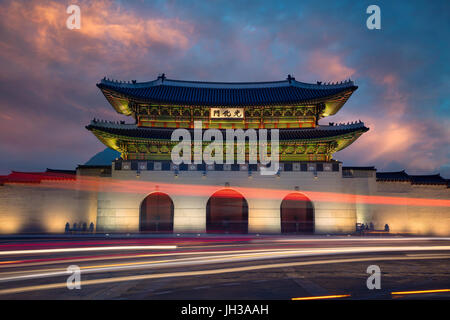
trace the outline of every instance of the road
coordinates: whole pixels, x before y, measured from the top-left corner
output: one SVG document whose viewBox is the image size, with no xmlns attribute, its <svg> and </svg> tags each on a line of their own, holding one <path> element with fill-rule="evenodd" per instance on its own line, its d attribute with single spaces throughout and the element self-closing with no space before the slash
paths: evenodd
<svg viewBox="0 0 450 320">
<path fill-rule="evenodd" d="M 315 237 L 245 236 L 180 235 L 176 236 L 151 236 L 44 238 L 0 238 L 0 299 L 186 299 L 191 300 L 202 299 L 236 300 L 245 299 L 346 299 L 450 299 L 450 238 L 374 237 L 319 236 Z M 371 265 L 377 265 L 381 271 L 381 289 L 368 290 L 366 282 L 369 276 L 366 269 Z M 81 289 L 67 289 L 67 278 L 73 274 L 67 271 L 68 266 L 76 266 L 80 269 Z"/>
</svg>

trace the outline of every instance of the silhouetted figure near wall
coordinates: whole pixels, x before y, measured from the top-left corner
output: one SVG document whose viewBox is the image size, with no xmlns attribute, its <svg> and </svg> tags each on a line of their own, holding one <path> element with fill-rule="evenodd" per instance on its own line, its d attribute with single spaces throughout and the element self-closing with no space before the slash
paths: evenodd
<svg viewBox="0 0 450 320">
<path fill-rule="evenodd" d="M 65 226 L 65 233 L 69 233 L 70 231 L 70 225 L 68 221 Z"/>
<path fill-rule="evenodd" d="M 385 224 L 384 231 L 389 232 L 390 231 L 389 226 L 388 224 Z"/>
<path fill-rule="evenodd" d="M 89 226 L 89 232 L 92 233 L 94 232 L 94 225 L 92 221 Z"/>
<path fill-rule="evenodd" d="M 362 223 L 356 223 L 356 231 L 360 233 L 364 233 L 363 232 L 365 228 L 364 224 Z"/>
</svg>

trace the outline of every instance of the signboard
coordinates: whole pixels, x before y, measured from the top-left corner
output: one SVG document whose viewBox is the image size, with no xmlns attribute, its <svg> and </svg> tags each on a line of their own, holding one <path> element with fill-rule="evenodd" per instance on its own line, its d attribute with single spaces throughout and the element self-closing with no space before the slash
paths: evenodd
<svg viewBox="0 0 450 320">
<path fill-rule="evenodd" d="M 211 108 L 210 111 L 210 118 L 213 119 L 244 119 L 244 108 Z"/>
</svg>

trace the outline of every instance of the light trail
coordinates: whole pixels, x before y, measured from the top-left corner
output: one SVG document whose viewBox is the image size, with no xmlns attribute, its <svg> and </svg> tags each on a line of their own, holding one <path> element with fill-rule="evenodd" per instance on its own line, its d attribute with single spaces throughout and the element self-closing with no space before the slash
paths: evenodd
<svg viewBox="0 0 450 320">
<path fill-rule="evenodd" d="M 303 297 L 292 298 L 291 300 L 315 300 L 328 299 L 345 298 L 352 296 L 349 294 L 345 294 L 343 295 L 337 295 L 321 296 Z"/>
<path fill-rule="evenodd" d="M 53 247 L 58 246 L 71 247 L 91 245 L 91 246 L 102 245 L 171 245 L 176 245 L 180 243 L 187 244 L 217 243 L 224 242 L 248 241 L 252 239 L 252 236 L 247 236 L 225 237 L 216 236 L 204 238 L 196 237 L 181 237 L 172 235 L 171 237 L 147 238 L 141 234 L 132 234 L 137 235 L 141 237 L 133 238 L 129 238 L 129 235 L 115 240 L 111 240 L 101 235 L 101 238 L 96 241 L 70 241 L 66 238 L 71 236 L 70 235 L 66 235 L 59 239 L 41 239 L 45 242 L 36 242 L 14 243 L 0 244 L 0 249 L 15 247 Z"/>
<path fill-rule="evenodd" d="M 367 238 L 361 237 L 363 238 L 344 237 L 340 238 L 332 237 L 326 238 L 315 238 L 307 239 L 309 238 L 301 239 L 273 239 L 270 241 L 279 242 L 307 242 L 312 241 L 310 242 L 333 241 L 356 241 L 354 242 L 363 241 L 369 241 L 367 242 L 374 241 L 408 241 L 406 242 L 415 241 L 422 241 L 426 240 L 439 241 L 449 241 L 450 237 L 387 237 Z M 264 239 L 256 239 L 255 241 L 264 241 Z"/>
<path fill-rule="evenodd" d="M 15 264 L 24 262 L 24 260 L 16 260 L 14 261 L 0 261 L 0 265 L 13 264 Z"/>
<path fill-rule="evenodd" d="M 133 193 L 148 194 L 149 190 L 153 190 L 157 189 L 162 192 L 172 195 L 189 196 L 210 196 L 220 190 L 225 189 L 221 186 L 211 185 L 200 185 L 169 183 L 165 182 L 149 181 L 124 180 L 114 181 L 113 179 L 90 177 L 83 177 L 76 181 L 48 181 L 44 184 L 35 185 L 36 188 L 53 188 L 81 190 L 98 192 L 100 189 L 104 192 L 129 193 Z M 343 203 L 385 204 L 388 205 L 411 206 L 427 206 L 450 207 L 450 200 L 440 199 L 384 196 L 354 194 L 331 192 L 321 192 L 310 190 L 298 190 L 313 201 Z M 283 189 L 275 189 L 240 187 L 233 187 L 233 189 L 241 193 L 245 198 L 260 199 L 282 199 L 294 191 Z"/>
<path fill-rule="evenodd" d="M 156 274 L 149 274 L 132 276 L 128 276 L 87 280 L 81 282 L 81 286 L 115 283 L 131 281 L 139 281 L 153 279 L 180 277 L 210 275 L 226 273 L 230 273 L 268 269 L 279 268 L 314 265 L 329 264 L 358 262 L 377 261 L 419 260 L 426 260 L 439 259 L 436 257 L 416 257 L 392 256 L 390 257 L 381 257 L 359 258 L 325 260 L 296 262 L 272 264 L 240 267 L 217 269 L 197 271 L 179 272 Z M 5 289 L 0 290 L 0 295 L 20 293 L 40 290 L 61 289 L 67 288 L 66 282 L 56 283 L 48 284 Z"/>
<path fill-rule="evenodd" d="M 4 261 L 3 263 L 9 265 L 0 266 L 0 268 L 8 268 L 18 266 L 16 267 L 33 266 L 39 265 L 58 264 L 76 262 L 94 261 L 101 260 L 128 259 L 148 257 L 174 256 L 191 255 L 217 254 L 230 253 L 261 252 L 269 251 L 273 251 L 275 249 L 271 248 L 272 249 L 254 249 L 248 250 L 244 249 L 236 250 L 214 251 L 196 251 L 194 252 L 178 251 L 174 253 L 148 254 L 139 254 L 116 256 L 104 256 L 84 257 L 68 259 L 57 259 L 45 261 L 32 262 L 36 260 L 30 260 Z M 280 248 L 279 251 L 289 251 L 293 249 L 288 248 L 284 249 Z M 14 263 L 22 263 L 19 265 L 14 265 Z M 31 263 L 26 262 L 31 261 Z"/>
<path fill-rule="evenodd" d="M 438 289 L 434 290 L 427 290 L 411 291 L 407 291 L 391 292 L 392 295 L 406 295 L 419 294 L 438 293 L 446 292 L 450 292 L 450 289 Z"/>
<path fill-rule="evenodd" d="M 153 250 L 176 249 L 178 246 L 113 246 L 109 247 L 95 247 L 73 248 L 47 249 L 25 250 L 0 251 L 0 255 L 14 255 L 27 254 L 48 253 L 66 253 L 73 252 L 96 251 L 105 251 L 128 250 Z"/>
<path fill-rule="evenodd" d="M 199 255 L 207 253 L 212 254 L 231 253 L 260 252 L 277 250 L 282 251 L 288 251 L 293 249 L 290 244 L 289 247 L 287 246 L 277 248 L 273 247 L 269 249 L 247 249 L 212 251 L 179 251 L 175 253 L 149 254 L 112 255 L 92 256 L 82 257 L 62 258 L 42 259 L 24 260 L 6 261 L 0 262 L 0 268 L 8 268 L 20 264 L 20 266 L 30 266 L 50 264 L 56 264 L 74 262 L 119 259 L 129 259 L 147 257 L 182 255 Z M 338 238 L 334 237 L 330 238 L 315 239 L 280 239 L 260 240 L 264 244 L 276 242 L 286 242 L 290 243 L 305 242 L 336 242 L 336 240 L 340 241 L 351 242 L 355 239 L 355 242 L 381 242 L 393 240 L 405 241 L 407 245 L 410 241 L 427 240 L 450 240 L 450 238 L 437 238 L 431 237 L 409 238 L 383 238 L 367 239 L 363 238 L 349 239 L 348 237 L 342 238 Z M 224 247 L 226 248 L 238 246 L 236 245 L 209 245 L 205 246 L 198 246 L 188 247 L 193 249 L 204 248 L 208 248 Z M 259 242 L 257 239 L 251 242 Z"/>
<path fill-rule="evenodd" d="M 146 261 L 99 265 L 80 267 L 82 273 L 95 273 L 102 272 L 121 271 L 133 269 L 145 269 L 159 267 L 175 267 L 212 264 L 220 263 L 243 262 L 272 259 L 305 257 L 312 256 L 345 254 L 358 253 L 368 253 L 418 251 L 446 251 L 450 250 L 450 246 L 416 246 L 412 247 L 367 247 L 328 249 L 286 250 L 255 253 L 240 254 L 226 254 L 211 256 L 206 256 L 191 258 L 183 258 L 168 260 Z M 67 275 L 67 271 L 60 269 L 53 269 L 52 272 L 42 273 L 36 273 L 17 276 L 7 276 L 0 279 L 0 281 L 9 281 Z M 450 257 L 449 255 L 445 256 L 435 256 L 436 259 L 441 258 Z M 2 273 L 8 275 L 12 273 Z M 419 257 L 409 257 L 412 258 L 421 258 Z"/>
</svg>

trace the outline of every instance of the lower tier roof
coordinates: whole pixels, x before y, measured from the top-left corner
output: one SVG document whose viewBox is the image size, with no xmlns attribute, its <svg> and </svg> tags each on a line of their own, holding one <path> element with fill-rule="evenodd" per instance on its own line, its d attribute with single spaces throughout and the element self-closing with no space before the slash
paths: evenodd
<svg viewBox="0 0 450 320">
<path fill-rule="evenodd" d="M 279 129 L 279 138 L 282 141 L 297 140 L 305 140 L 329 138 L 341 136 L 347 134 L 368 132 L 369 128 L 365 127 L 363 122 L 359 122 L 353 124 L 345 125 L 323 126 L 319 126 L 315 128 L 301 128 Z M 133 138 L 156 139 L 170 140 L 172 132 L 177 129 L 173 128 L 139 127 L 134 124 L 119 124 L 107 122 L 92 121 L 86 128 L 91 131 L 100 131 L 109 134 L 120 136 Z M 186 129 L 191 133 L 191 137 L 193 137 L 194 129 Z M 221 131 L 225 138 L 225 129 L 214 129 Z M 269 128 L 267 132 L 269 140 L 271 136 Z M 253 129 L 258 132 L 260 129 Z"/>
</svg>

